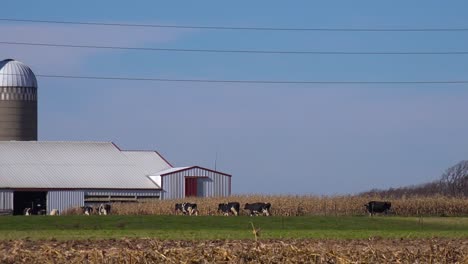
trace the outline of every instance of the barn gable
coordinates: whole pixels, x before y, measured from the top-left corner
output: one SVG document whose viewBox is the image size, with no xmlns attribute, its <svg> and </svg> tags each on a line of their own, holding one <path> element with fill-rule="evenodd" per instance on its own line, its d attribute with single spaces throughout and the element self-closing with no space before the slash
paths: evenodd
<svg viewBox="0 0 468 264">
<path fill-rule="evenodd" d="M 178 199 L 190 197 L 204 197 L 227 196 L 231 195 L 231 175 L 217 171 L 197 166 L 190 167 L 186 167 L 172 168 L 165 171 L 161 171 L 156 177 L 160 177 L 160 184 L 163 190 L 161 196 L 162 194 L 163 199 Z"/>
</svg>

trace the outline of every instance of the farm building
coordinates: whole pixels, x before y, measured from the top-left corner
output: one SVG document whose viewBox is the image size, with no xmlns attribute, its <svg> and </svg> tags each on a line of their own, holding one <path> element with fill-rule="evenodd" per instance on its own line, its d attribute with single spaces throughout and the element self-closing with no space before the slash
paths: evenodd
<svg viewBox="0 0 468 264">
<path fill-rule="evenodd" d="M 19 61 L 9 59 L 0 62 L 0 212 L 11 212 L 22 215 L 24 208 L 32 208 L 32 211 L 49 213 L 53 209 L 63 211 L 69 208 L 100 203 L 117 202 L 135 202 L 159 199 L 178 199 L 188 197 L 230 196 L 231 192 L 231 175 L 197 166 L 183 167 L 174 167 L 156 151 L 124 151 L 111 142 L 57 142 L 37 141 L 37 80 L 30 68 Z"/>
<path fill-rule="evenodd" d="M 30 141 L 0 141 L 0 210 L 13 210 L 15 214 L 21 214 L 25 208 L 43 209 L 49 212 L 53 209 L 58 209 L 62 211 L 68 208 L 106 202 L 130 202 L 147 201 L 153 199 L 175 199 L 189 197 L 229 196 L 231 192 L 231 175 L 196 166 L 188 167 L 174 167 L 157 152 L 153 151 L 127 151 L 119 149 L 115 144 L 108 142 L 52 142 Z"/>
</svg>

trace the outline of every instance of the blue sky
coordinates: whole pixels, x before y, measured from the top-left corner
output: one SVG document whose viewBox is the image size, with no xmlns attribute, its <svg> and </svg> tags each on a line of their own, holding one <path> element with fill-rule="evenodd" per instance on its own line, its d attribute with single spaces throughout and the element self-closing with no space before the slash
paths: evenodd
<svg viewBox="0 0 468 264">
<path fill-rule="evenodd" d="M 39 78 L 39 140 L 68 140 L 113 141 L 124 149 L 157 149 L 177 166 L 196 164 L 212 168 L 217 154 L 217 169 L 233 174 L 233 193 L 333 194 L 354 193 L 374 188 L 384 188 L 415 184 L 437 179 L 446 168 L 468 157 L 468 116 L 466 112 L 468 85 L 309 85 L 210 84 L 68 80 Z M 38 74 L 59 74 L 174 78 L 357 81 L 468 80 L 468 55 L 436 56 L 359 56 L 178 53 L 73 49 L 1 45 L 0 58 L 15 58 L 29 65 Z M 453 27 L 468 28 L 468 3 L 464 1 L 299 1 L 235 1 L 229 3 L 218 1 L 77 1 L 72 3 L 61 1 L 10 1 L 2 4 L 4 18 L 86 21 L 117 23 L 275 27 L 384 28 Z M 101 27 L 4 22 L 0 22 L 1 41 L 41 42 L 92 45 L 181 48 L 346 51 L 468 51 L 468 32 L 417 33 L 413 32 L 282 32 L 193 30 Z"/>
</svg>

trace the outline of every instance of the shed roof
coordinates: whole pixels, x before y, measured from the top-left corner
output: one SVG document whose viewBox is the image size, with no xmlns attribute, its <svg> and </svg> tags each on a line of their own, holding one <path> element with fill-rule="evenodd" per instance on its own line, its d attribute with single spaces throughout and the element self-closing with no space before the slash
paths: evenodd
<svg viewBox="0 0 468 264">
<path fill-rule="evenodd" d="M 191 168 L 189 167 L 174 167 L 172 168 L 171 168 L 164 170 L 158 172 L 155 176 L 162 176 L 177 172 L 184 170 L 188 168 Z"/>
<path fill-rule="evenodd" d="M 190 170 L 197 169 L 201 170 L 202 171 L 206 171 L 222 175 L 226 176 L 231 177 L 232 175 L 218 171 L 202 167 L 198 166 L 191 166 L 189 167 L 178 167 L 170 168 L 166 170 L 158 172 L 157 175 L 158 176 L 167 176 L 176 173 Z"/>
<path fill-rule="evenodd" d="M 147 156 L 129 153 L 122 151 L 111 142 L 57 142 L 35 141 L 0 141 L 0 188 L 42 188 L 105 189 L 160 189 L 157 185 L 147 177 L 150 171 L 160 166 L 162 171 L 169 165 L 156 153 L 148 159 L 155 161 L 153 167 L 145 165 Z"/>
</svg>

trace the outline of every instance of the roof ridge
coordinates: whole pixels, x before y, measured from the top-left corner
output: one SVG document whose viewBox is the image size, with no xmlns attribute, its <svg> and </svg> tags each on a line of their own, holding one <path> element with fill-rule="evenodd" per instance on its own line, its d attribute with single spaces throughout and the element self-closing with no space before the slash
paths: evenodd
<svg viewBox="0 0 468 264">
<path fill-rule="evenodd" d="M 37 144 L 44 143 L 74 143 L 72 144 L 84 143 L 103 144 L 111 144 L 114 142 L 108 141 L 67 141 L 63 140 L 57 141 L 21 141 L 11 140 L 9 141 L 0 141 L 0 143 L 33 143 Z"/>
</svg>

